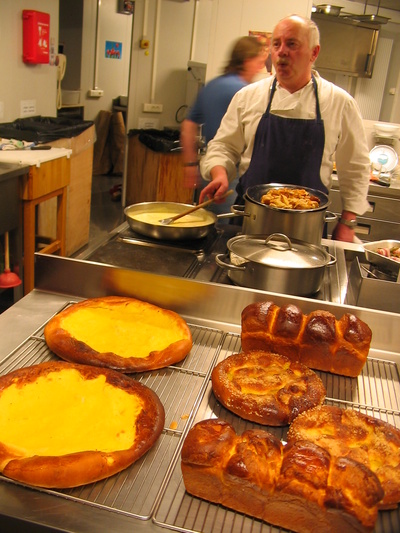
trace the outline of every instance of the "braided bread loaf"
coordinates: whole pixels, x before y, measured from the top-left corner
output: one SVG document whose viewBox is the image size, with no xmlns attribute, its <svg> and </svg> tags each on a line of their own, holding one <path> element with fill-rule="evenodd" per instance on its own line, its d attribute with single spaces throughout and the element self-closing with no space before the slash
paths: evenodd
<svg viewBox="0 0 400 533">
<path fill-rule="evenodd" d="M 347 376 L 354 377 L 359 375 L 367 359 L 371 341 L 372 333 L 368 325 L 354 315 L 346 313 L 339 321 L 331 312 L 320 310 L 314 311 L 305 316 L 296 305 L 291 304 L 279 307 L 271 301 L 252 303 L 243 309 L 241 319 L 242 330 L 241 334 L 242 348 L 244 352 L 259 350 L 278 353 L 287 357 L 293 361 L 298 361 L 310 368 Z"/>
<path fill-rule="evenodd" d="M 193 495 L 263 520 L 269 523 L 300 533 L 365 533 L 373 531 L 377 516 L 377 504 L 383 496 L 383 490 L 377 477 L 370 469 L 358 462 L 345 457 L 333 458 L 327 451 L 313 443 L 303 440 L 285 446 L 271 433 L 261 430 L 249 430 L 238 436 L 230 424 L 219 419 L 199 421 L 188 433 L 181 452 L 181 467 L 186 490 Z"/>
</svg>

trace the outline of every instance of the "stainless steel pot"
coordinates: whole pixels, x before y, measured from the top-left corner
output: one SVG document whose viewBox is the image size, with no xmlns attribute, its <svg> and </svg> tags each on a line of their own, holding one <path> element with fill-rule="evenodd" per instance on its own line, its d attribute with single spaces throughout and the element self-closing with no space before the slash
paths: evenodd
<svg viewBox="0 0 400 533">
<path fill-rule="evenodd" d="M 275 233 L 267 237 L 263 235 L 239 235 L 229 240 L 227 244 L 229 256 L 225 254 L 218 254 L 215 259 L 218 266 L 227 270 L 229 278 L 236 284 L 245 287 L 279 293 L 306 296 L 316 293 L 321 287 L 326 267 L 336 264 L 336 259 L 321 247 L 301 241 L 289 239 L 286 235 Z"/>
<path fill-rule="evenodd" d="M 324 223 L 328 221 L 332 221 L 336 219 L 336 214 L 327 211 L 330 202 L 328 196 L 324 193 L 315 189 L 287 184 L 272 183 L 258 185 L 248 188 L 244 196 L 245 203 L 244 207 L 240 206 L 234 206 L 230 209 L 237 215 L 243 215 L 243 234 L 262 234 L 283 233 L 292 239 L 296 239 L 310 243 L 319 245 L 322 238 Z M 284 188 L 296 189 L 301 188 L 320 199 L 320 204 L 318 208 L 305 210 L 282 209 L 269 206 L 262 203 L 261 198 L 271 189 L 279 189 Z"/>
<path fill-rule="evenodd" d="M 194 206 L 187 204 L 177 203 L 171 202 L 144 202 L 129 206 L 124 209 L 124 213 L 132 230 L 145 236 L 157 239 L 174 241 L 179 240 L 190 240 L 203 238 L 213 229 L 217 221 L 217 216 L 213 213 L 202 208 L 191 215 L 183 218 L 169 225 L 162 225 L 157 223 L 158 220 L 179 214 Z M 143 216 L 148 217 L 148 221 L 143 220 Z M 195 218 L 196 222 L 192 222 Z"/>
</svg>

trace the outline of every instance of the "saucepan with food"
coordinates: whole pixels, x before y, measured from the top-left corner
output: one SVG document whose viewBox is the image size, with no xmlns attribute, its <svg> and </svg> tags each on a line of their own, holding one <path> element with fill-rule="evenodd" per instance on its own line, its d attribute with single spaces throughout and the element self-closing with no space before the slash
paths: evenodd
<svg viewBox="0 0 400 533">
<path fill-rule="evenodd" d="M 324 222 L 336 220 L 336 215 L 326 211 L 329 204 L 329 197 L 323 192 L 315 189 L 287 184 L 272 183 L 253 186 L 248 188 L 244 196 L 245 206 L 235 206 L 231 209 L 238 215 L 243 214 L 243 234 L 270 234 L 278 232 L 286 235 L 290 238 L 296 239 L 315 244 L 321 244 Z"/>
<path fill-rule="evenodd" d="M 162 220 L 170 218 L 182 213 L 193 207 L 187 204 L 171 202 L 141 202 L 143 203 L 134 204 L 125 208 L 124 213 L 132 230 L 142 235 L 153 238 L 163 240 L 172 240 L 170 241 L 201 239 L 208 235 L 215 225 L 217 221 L 217 216 L 213 213 L 203 208 L 201 208 L 177 220 L 170 224 L 163 224 Z"/>
<path fill-rule="evenodd" d="M 264 235 L 239 235 L 230 239 L 227 244 L 228 250 L 227 254 L 218 254 L 215 259 L 218 266 L 228 271 L 228 275 L 234 284 L 250 288 L 300 296 L 310 295 L 320 291 L 326 268 L 335 264 L 337 260 L 322 247 L 294 239 L 290 239 L 285 235 L 277 233 L 268 236 Z"/>
</svg>

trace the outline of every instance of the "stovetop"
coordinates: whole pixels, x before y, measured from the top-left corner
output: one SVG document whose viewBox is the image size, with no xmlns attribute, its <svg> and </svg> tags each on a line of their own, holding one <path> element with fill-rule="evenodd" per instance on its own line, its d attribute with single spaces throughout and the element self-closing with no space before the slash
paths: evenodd
<svg viewBox="0 0 400 533">
<path fill-rule="evenodd" d="M 215 261 L 215 255 L 227 253 L 227 243 L 229 239 L 241 233 L 241 226 L 225 223 L 217 224 L 205 238 L 187 241 L 162 241 L 143 236 L 133 231 L 126 222 L 125 222 L 111 234 L 108 239 L 93 250 L 88 250 L 77 258 L 93 262 L 158 274 L 175 276 L 209 282 L 233 285 L 227 270 L 220 268 Z M 311 296 L 316 299 L 327 301 L 342 303 L 341 288 L 343 275 L 338 273 L 338 266 L 333 274 L 327 271 L 321 291 Z M 334 250 L 332 255 L 336 255 Z"/>
<path fill-rule="evenodd" d="M 233 285 L 227 270 L 221 268 L 216 264 L 215 255 L 228 253 L 227 243 L 229 239 L 241 233 L 241 227 L 227 223 L 219 223 L 205 238 L 187 241 L 170 241 L 153 239 L 134 232 L 126 221 L 110 234 L 108 238 L 96 247 L 89 249 L 77 258 L 87 261 L 111 265 L 122 268 L 213 283 Z M 396 280 L 377 280 L 367 272 L 374 268 L 366 262 L 362 247 L 348 249 L 341 243 L 323 238 L 322 243 L 327 252 L 336 258 L 336 264 L 326 268 L 323 282 L 320 291 L 308 297 L 318 300 L 335 303 L 344 303 L 396 312 L 394 300 L 398 300 L 400 285 Z"/>
</svg>

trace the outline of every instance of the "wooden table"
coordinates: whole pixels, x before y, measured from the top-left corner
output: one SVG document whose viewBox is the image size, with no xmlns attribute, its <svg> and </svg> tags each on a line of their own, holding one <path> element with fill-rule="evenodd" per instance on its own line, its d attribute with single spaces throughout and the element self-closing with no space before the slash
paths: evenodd
<svg viewBox="0 0 400 533">
<path fill-rule="evenodd" d="M 24 270 L 23 280 L 24 284 L 24 294 L 29 293 L 34 287 L 34 254 L 36 250 L 36 209 L 39 204 L 55 197 L 57 198 L 56 239 L 40 249 L 41 253 L 53 253 L 57 252 L 61 255 L 65 255 L 67 198 L 67 190 L 70 180 L 70 160 L 71 150 L 62 148 L 51 148 L 50 150 L 30 151 L 0 151 L 0 162 L 16 163 L 28 167 L 28 172 L 21 176 L 20 185 L 20 195 L 23 205 L 23 250 L 24 258 L 23 262 Z"/>
</svg>

